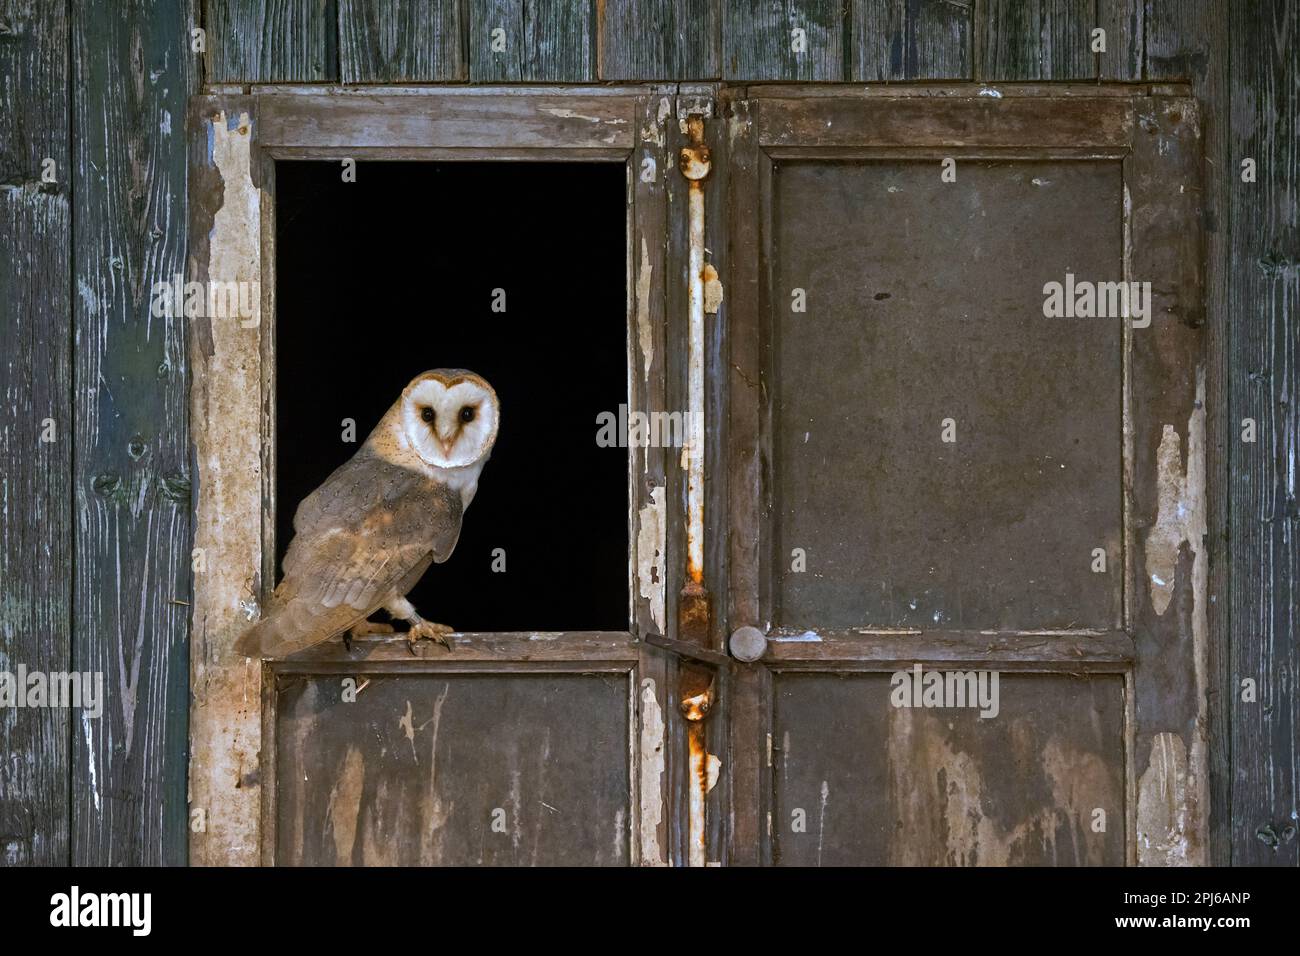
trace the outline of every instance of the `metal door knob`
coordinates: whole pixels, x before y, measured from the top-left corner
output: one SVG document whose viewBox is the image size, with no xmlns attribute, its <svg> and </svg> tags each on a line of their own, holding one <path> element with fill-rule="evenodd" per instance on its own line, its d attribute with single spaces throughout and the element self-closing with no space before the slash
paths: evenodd
<svg viewBox="0 0 1300 956">
<path fill-rule="evenodd" d="M 753 662 L 762 657 L 766 650 L 768 641 L 762 631 L 755 627 L 746 625 L 739 628 L 732 633 L 729 640 L 729 648 L 733 657 L 744 662 Z"/>
</svg>

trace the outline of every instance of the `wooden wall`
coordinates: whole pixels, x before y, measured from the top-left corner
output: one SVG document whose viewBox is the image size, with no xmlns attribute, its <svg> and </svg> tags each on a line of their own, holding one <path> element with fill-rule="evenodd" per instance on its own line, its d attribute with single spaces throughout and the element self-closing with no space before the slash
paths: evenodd
<svg viewBox="0 0 1300 956">
<path fill-rule="evenodd" d="M 178 321 L 150 317 L 150 286 L 182 269 L 186 260 L 185 102 L 205 84 L 583 83 L 644 80 L 885 82 L 920 81 L 1190 80 L 1205 106 L 1209 319 L 1208 398 L 1211 434 L 1212 846 L 1217 863 L 1298 864 L 1296 831 L 1300 575 L 1300 233 L 1297 229 L 1300 20 L 1293 0 L 429 0 L 0 0 L 0 575 L 0 668 L 104 671 L 109 704 L 98 722 L 57 710 L 0 711 L 0 863 L 180 863 L 186 859 L 187 614 L 193 466 L 187 426 L 185 330 Z M 1092 53 L 1089 35 L 1098 25 L 1106 30 L 1106 53 Z M 205 53 L 191 52 L 191 29 L 206 29 Z M 1256 703 L 1241 701 L 1242 679 L 1258 685 Z M 1240 179 L 1244 158 L 1257 162 L 1256 182 Z M 1257 442 L 1240 440 L 1245 418 L 1256 421 Z"/>
</svg>

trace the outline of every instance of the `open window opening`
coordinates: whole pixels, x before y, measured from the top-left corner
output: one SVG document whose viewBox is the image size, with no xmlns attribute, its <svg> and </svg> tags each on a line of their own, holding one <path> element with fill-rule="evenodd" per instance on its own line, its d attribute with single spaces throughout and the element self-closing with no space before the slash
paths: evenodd
<svg viewBox="0 0 1300 956">
<path fill-rule="evenodd" d="M 597 445 L 597 417 L 628 402 L 625 173 L 622 163 L 357 163 L 355 181 L 345 181 L 339 162 L 278 162 L 276 172 L 276 569 L 279 576 L 299 503 L 357 450 L 412 377 L 432 368 L 469 368 L 493 385 L 502 406 L 498 436 L 450 560 L 432 566 L 407 596 L 422 615 L 465 632 L 628 630 L 628 460 L 626 448 Z"/>
</svg>

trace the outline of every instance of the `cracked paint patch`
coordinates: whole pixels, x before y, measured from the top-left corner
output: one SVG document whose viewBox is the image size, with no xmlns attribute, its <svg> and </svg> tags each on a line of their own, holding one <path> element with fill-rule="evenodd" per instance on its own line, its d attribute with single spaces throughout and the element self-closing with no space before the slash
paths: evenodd
<svg viewBox="0 0 1300 956">
<path fill-rule="evenodd" d="M 642 865 L 667 866 L 659 842 L 658 829 L 662 821 L 664 808 L 661 790 L 661 782 L 665 767 L 665 724 L 657 698 L 653 679 L 646 678 L 641 681 L 641 716 L 639 761 L 640 845 L 640 860 Z"/>
<path fill-rule="evenodd" d="M 648 382 L 652 365 L 654 352 L 653 333 L 650 315 L 650 297 L 653 267 L 650 261 L 647 241 L 644 234 L 641 239 L 641 256 L 636 282 L 636 321 L 638 341 L 643 363 L 643 379 Z"/>
<path fill-rule="evenodd" d="M 716 315 L 723 300 L 724 294 L 723 286 L 720 280 L 719 275 L 713 265 L 705 263 L 703 274 L 704 284 L 704 310 L 706 314 Z"/>
<path fill-rule="evenodd" d="M 1180 866 L 1204 864 L 1204 853 L 1194 835 L 1198 812 L 1197 793 L 1203 785 L 1198 771 L 1193 769 L 1185 742 L 1180 735 L 1165 732 L 1153 736 L 1148 768 L 1141 776 L 1138 789 L 1137 826 L 1138 863 L 1144 866 Z"/>
<path fill-rule="evenodd" d="M 639 510 L 637 541 L 637 578 L 640 597 L 649 601 L 651 616 L 659 633 L 664 633 L 665 583 L 665 517 L 666 507 L 664 488 L 660 486 L 652 489 L 649 493 L 650 501 Z"/>
<path fill-rule="evenodd" d="M 1194 557 L 1194 567 L 1204 563 L 1202 542 L 1206 531 L 1205 503 L 1204 396 L 1204 372 L 1198 378 L 1196 406 L 1188 422 L 1188 447 L 1186 469 L 1183 469 L 1180 437 L 1174 425 L 1165 424 L 1157 453 L 1157 515 L 1145 541 L 1146 567 L 1151 600 L 1157 615 L 1164 615 L 1173 596 L 1179 550 L 1185 541 Z"/>
</svg>

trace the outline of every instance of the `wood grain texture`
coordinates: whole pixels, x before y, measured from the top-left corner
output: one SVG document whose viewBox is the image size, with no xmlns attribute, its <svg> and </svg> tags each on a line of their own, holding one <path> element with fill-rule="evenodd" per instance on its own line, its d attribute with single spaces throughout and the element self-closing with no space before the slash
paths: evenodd
<svg viewBox="0 0 1300 956">
<path fill-rule="evenodd" d="M 340 72 L 343 83 L 383 83 L 463 80 L 466 74 L 463 50 L 461 4 L 456 0 L 430 0 L 416 4 L 405 0 L 339 0 L 338 27 Z"/>
<path fill-rule="evenodd" d="M 757 3 L 740 0 L 722 0 L 723 78 L 729 80 L 768 80 L 839 81 L 847 78 L 847 4 L 842 0 L 761 0 Z"/>
<path fill-rule="evenodd" d="M 594 5 L 592 0 L 470 0 L 468 34 L 469 79 L 473 82 L 581 82 L 595 77 Z"/>
<path fill-rule="evenodd" d="M 1231 716 L 1237 706 L 1231 671 L 1230 588 L 1232 525 L 1229 514 L 1229 462 L 1239 444 L 1239 430 L 1230 419 L 1228 404 L 1228 358 L 1229 324 L 1227 266 L 1229 197 L 1234 182 L 1229 151 L 1227 0 L 1205 0 L 1191 4 L 1182 0 L 1147 0 L 1145 12 L 1145 78 L 1154 81 L 1190 81 L 1202 109 L 1204 207 L 1203 224 L 1206 235 L 1205 297 L 1207 448 L 1207 547 L 1210 557 L 1207 589 L 1209 605 L 1210 821 L 1211 863 L 1228 866 L 1232 858 L 1231 757 Z"/>
<path fill-rule="evenodd" d="M 974 0 L 852 0 L 853 80 L 869 82 L 873 81 L 972 78 L 972 23 Z"/>
<path fill-rule="evenodd" d="M 190 586 L 190 473 L 184 319 L 151 315 L 151 287 L 186 271 L 186 106 L 195 85 L 194 58 L 177 48 L 192 19 L 186 0 L 161 0 L 113 6 L 73 3 L 72 51 L 75 229 L 73 259 L 79 293 L 75 301 L 75 500 L 74 661 L 78 669 L 103 672 L 107 704 L 102 718 L 74 727 L 73 864 L 105 865 L 178 863 L 185 861 L 186 806 L 187 614 Z"/>
<path fill-rule="evenodd" d="M 1228 269 L 1233 316 L 1227 338 L 1230 426 L 1234 432 L 1228 480 L 1232 531 L 1230 536 L 1232 667 L 1234 683 L 1249 678 L 1258 682 L 1258 703 L 1244 703 L 1239 685 L 1233 695 L 1233 864 L 1298 864 L 1300 857 L 1294 814 L 1300 789 L 1296 742 L 1300 735 L 1300 700 L 1293 677 L 1300 668 L 1297 613 L 1300 606 L 1300 508 L 1297 498 L 1300 450 L 1300 230 L 1296 198 L 1300 183 L 1297 143 L 1300 136 L 1300 24 L 1294 2 L 1271 0 L 1229 9 L 1232 59 L 1230 162 L 1218 174 L 1230 180 L 1231 236 Z M 1241 162 L 1250 157 L 1257 163 L 1257 183 L 1241 182 Z M 1253 445 L 1241 441 L 1242 420 L 1256 420 L 1258 439 Z"/>
<path fill-rule="evenodd" d="M 720 74 L 720 14 L 717 0 L 597 0 L 598 74 L 602 80 L 644 80 L 717 79 Z"/>
<path fill-rule="evenodd" d="M 71 396 L 70 263 L 71 230 L 68 140 L 67 6 L 28 0 L 0 7 L 0 339 L 5 343 L 0 353 L 0 670 L 13 674 L 20 664 L 32 671 L 70 671 L 72 525 L 70 484 L 73 453 L 73 421 Z M 72 724 L 82 713 L 65 708 L 0 709 L 0 865 L 66 865 L 70 859 L 68 785 L 71 772 L 69 743 Z M 54 182 L 41 182 L 44 159 L 54 160 Z"/>
<path fill-rule="evenodd" d="M 206 79 L 209 83 L 304 82 L 325 82 L 339 78 L 338 36 L 339 17 L 335 0 L 205 0 L 205 27 L 207 31 Z"/>
<path fill-rule="evenodd" d="M 1142 0 L 987 0 L 978 6 L 977 39 L 978 79 L 992 81 L 1093 79 L 1139 79 L 1142 71 Z M 1090 33 L 1098 26 L 1106 31 L 1106 53 L 1093 53 Z"/>
</svg>

